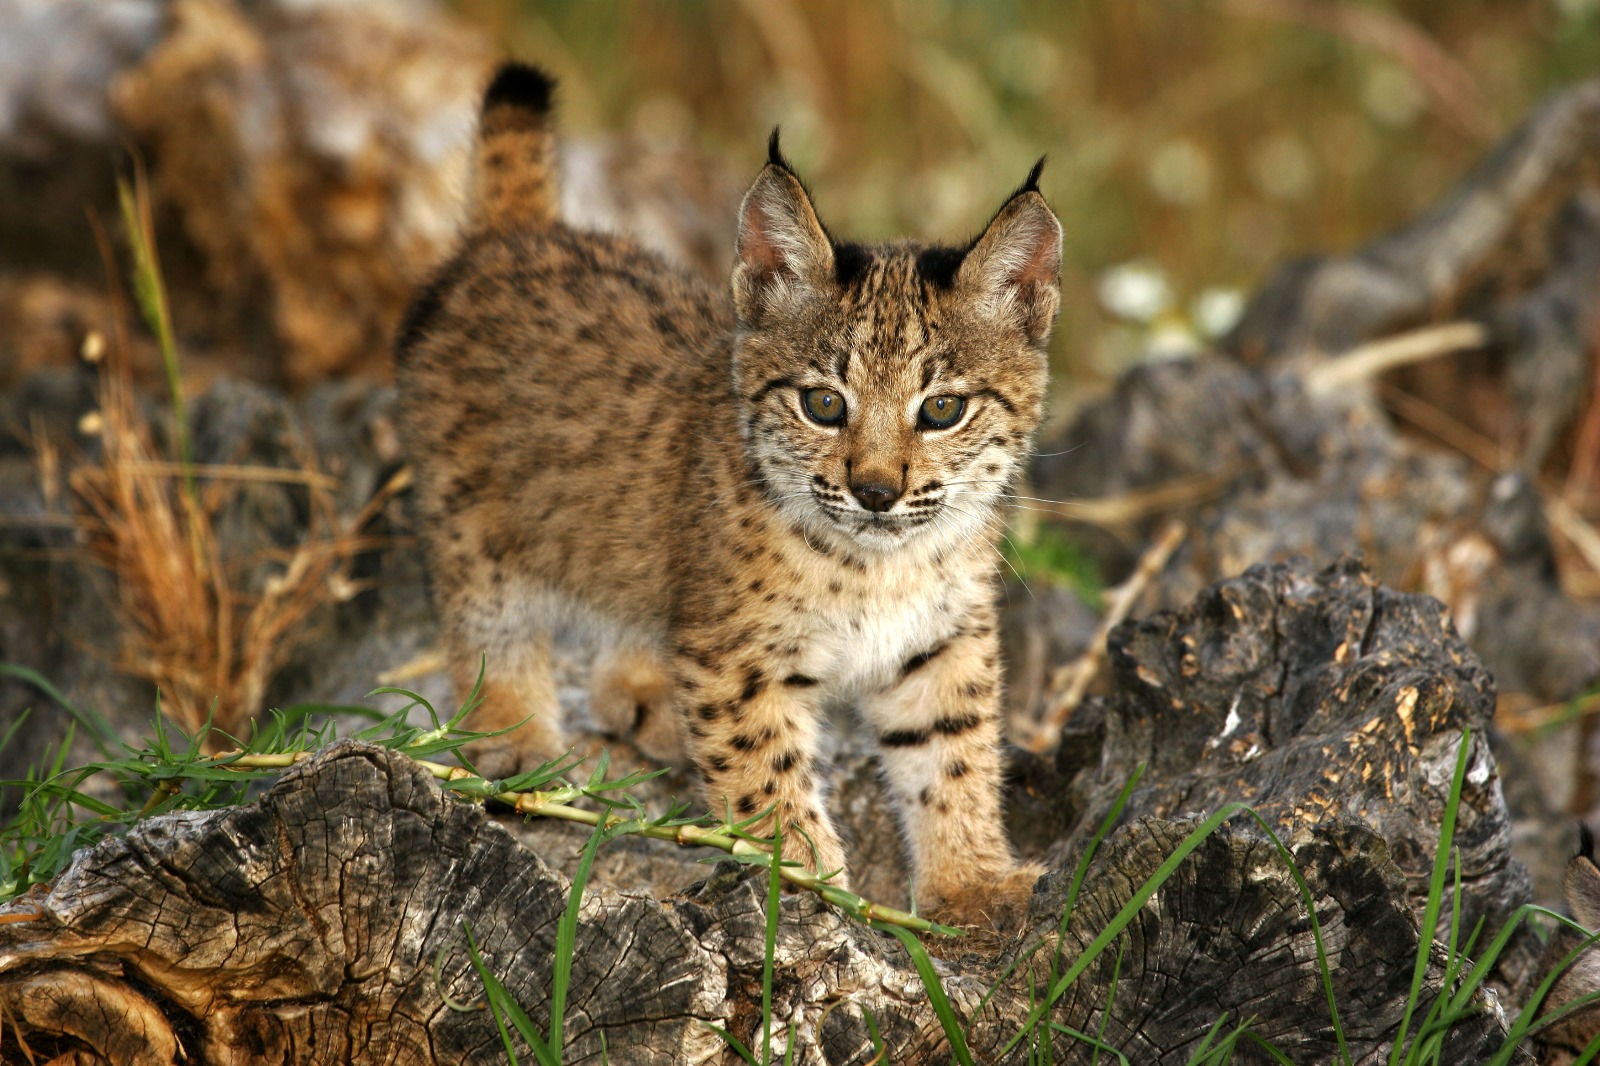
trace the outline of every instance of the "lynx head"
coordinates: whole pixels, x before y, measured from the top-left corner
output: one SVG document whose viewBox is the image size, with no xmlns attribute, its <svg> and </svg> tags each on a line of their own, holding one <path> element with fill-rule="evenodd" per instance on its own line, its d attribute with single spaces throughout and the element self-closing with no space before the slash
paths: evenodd
<svg viewBox="0 0 1600 1066">
<path fill-rule="evenodd" d="M 1040 418 L 1047 373 L 1045 350 L 1059 303 L 1061 227 L 1037 188 L 1042 159 L 976 238 L 960 248 L 902 242 L 868 246 L 836 241 L 822 224 L 803 185 L 779 151 L 775 130 L 767 164 L 742 201 L 732 288 L 739 328 L 734 367 L 749 458 L 764 492 L 809 536 L 886 552 L 910 543 L 946 543 L 976 535 L 992 523 Z"/>
</svg>

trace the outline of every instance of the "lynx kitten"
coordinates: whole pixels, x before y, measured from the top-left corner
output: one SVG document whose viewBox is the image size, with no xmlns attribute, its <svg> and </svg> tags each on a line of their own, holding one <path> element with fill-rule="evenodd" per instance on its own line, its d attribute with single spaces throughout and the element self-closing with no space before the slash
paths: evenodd
<svg viewBox="0 0 1600 1066">
<path fill-rule="evenodd" d="M 635 731 L 642 748 L 667 758 L 687 747 L 712 811 L 777 812 L 790 856 L 834 871 L 845 859 L 819 790 L 815 753 L 825 704 L 852 701 L 873 730 L 910 845 L 919 906 L 954 922 L 990 920 L 1024 901 L 1039 870 L 1016 863 L 1002 829 L 996 547 L 1006 490 L 1025 458 L 1046 389 L 1046 344 L 1057 311 L 1062 229 L 1037 188 L 1038 165 L 970 245 L 844 244 L 828 232 L 777 145 L 741 204 L 730 298 L 617 236 L 571 230 L 556 217 L 549 78 L 515 63 L 500 70 L 484 97 L 469 220 L 459 252 L 413 304 L 398 342 L 398 375 L 434 590 L 462 687 L 488 656 L 479 729 L 529 722 L 477 755 L 486 773 L 502 774 L 563 751 L 549 657 L 552 627 L 575 624 L 593 630 L 604 648 L 593 680 L 594 713 L 607 728 Z"/>
</svg>

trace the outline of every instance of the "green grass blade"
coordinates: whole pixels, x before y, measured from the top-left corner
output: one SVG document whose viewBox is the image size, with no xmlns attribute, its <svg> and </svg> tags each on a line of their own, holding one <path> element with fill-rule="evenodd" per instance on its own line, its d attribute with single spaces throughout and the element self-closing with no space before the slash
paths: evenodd
<svg viewBox="0 0 1600 1066">
<path fill-rule="evenodd" d="M 1590 1066 L 1600 1054 L 1600 1034 L 1597 1034 L 1584 1048 L 1580 1055 L 1574 1062 L 1572 1066 Z"/>
<path fill-rule="evenodd" d="M 965 1038 L 962 1027 L 947 999 L 940 979 L 925 949 L 913 933 L 901 927 L 874 923 L 873 927 L 895 936 L 906 948 L 923 983 L 930 1002 L 949 1042 L 954 1059 L 962 1066 L 975 1066 Z"/>
<path fill-rule="evenodd" d="M 772 857 L 769 867 L 762 981 L 762 1001 L 763 1041 L 761 1061 L 764 1066 L 771 1063 L 772 1013 L 772 989 L 774 969 L 776 937 L 780 904 L 782 840 L 781 822 L 775 818 Z M 795 1042 L 791 1036 L 789 1047 L 791 1051 Z"/>
<path fill-rule="evenodd" d="M 1206 819 L 1188 835 L 1097 936 L 1067 971 L 1049 990 L 1046 999 L 1032 1010 L 1019 1031 L 1002 1050 L 1001 1057 L 1013 1050 L 1042 1020 L 1050 1008 L 1132 921 L 1165 882 L 1169 879 L 1190 853 L 1234 815 L 1249 808 L 1243 803 L 1230 803 Z"/>
<path fill-rule="evenodd" d="M 885 1059 L 887 1048 L 880 1034 L 875 1017 L 867 1007 L 862 1006 L 861 1010 L 863 1019 L 867 1027 L 870 1042 L 875 1054 L 875 1061 L 881 1062 Z"/>
<path fill-rule="evenodd" d="M 1274 1061 L 1282 1066 L 1296 1066 L 1293 1062 L 1279 1049 L 1271 1042 L 1247 1029 L 1241 1034 L 1244 1038 L 1248 1039 L 1256 1046 L 1267 1053 Z"/>
<path fill-rule="evenodd" d="M 509 994 L 502 983 L 489 969 L 478 949 L 469 926 L 463 922 L 463 929 L 466 935 L 469 958 L 483 985 L 491 1014 L 497 1025 L 510 1066 L 518 1066 L 518 1060 L 507 1024 L 508 1020 L 533 1051 L 541 1066 L 560 1066 L 560 1059 L 539 1035 L 532 1021 Z"/>
<path fill-rule="evenodd" d="M 571 974 L 578 918 L 583 894 L 600 844 L 608 835 L 603 823 L 593 829 L 586 844 L 573 878 L 566 907 L 558 924 L 552 985 L 551 1017 L 549 1027 L 549 1044 L 558 1063 L 563 1049 L 563 1019 Z"/>
<path fill-rule="evenodd" d="M 1117 956 L 1114 963 L 1112 976 L 1108 989 L 1107 999 L 1102 1011 L 1101 1021 L 1091 1059 L 1091 1066 L 1098 1066 L 1101 1048 L 1104 1041 L 1106 1028 L 1115 1001 L 1120 975 L 1120 967 L 1123 960 L 1126 942 L 1119 939 Z"/>
<path fill-rule="evenodd" d="M 1452 853 L 1454 828 L 1459 806 L 1472 733 L 1470 728 L 1464 728 L 1458 751 L 1450 792 L 1444 811 L 1434 867 L 1430 880 L 1429 894 L 1419 935 L 1419 943 L 1408 1000 L 1389 1058 L 1389 1066 L 1398 1066 L 1405 1054 L 1406 1040 L 1421 994 L 1429 963 L 1443 897 L 1444 883 Z M 1448 988 L 1441 994 L 1448 995 Z"/>
<path fill-rule="evenodd" d="M 1328 1005 L 1331 1023 L 1339 1050 L 1341 1063 L 1350 1066 L 1351 1060 L 1339 1014 L 1324 940 L 1315 905 L 1315 899 L 1291 853 L 1268 823 L 1254 809 L 1246 808 L 1249 815 L 1264 832 L 1277 851 L 1294 881 L 1306 908 L 1316 948 L 1319 973 Z"/>
<path fill-rule="evenodd" d="M 743 1061 L 751 1066 L 761 1066 L 750 1049 L 727 1029 L 701 1020 L 700 1024 L 711 1031 L 717 1033 L 724 1041 Z"/>
<path fill-rule="evenodd" d="M 1116 1057 L 1121 1066 L 1129 1066 L 1129 1061 L 1120 1050 L 1104 1042 L 1095 1036 L 1056 1022 L 1050 1022 L 1040 1031 L 1053 1031 L 1093 1047 L 1097 1062 L 1099 1052 L 1104 1051 Z M 1041 1043 L 1041 1055 L 1049 1053 L 1043 1050 L 1049 1046 Z M 1053 1058 L 1048 1060 L 1041 1059 L 1041 1061 L 1053 1062 Z"/>
<path fill-rule="evenodd" d="M 112 757 L 119 743 L 116 732 L 105 718 L 92 709 L 78 707 L 71 702 L 47 679 L 31 668 L 7 662 L 0 662 L 0 676 L 8 676 L 24 682 L 36 688 L 61 707 L 89 733 L 102 755 L 108 758 Z"/>
<path fill-rule="evenodd" d="M 1211 1046 L 1219 1035 L 1229 1016 L 1225 1013 L 1212 1025 L 1188 1060 L 1186 1066 L 1201 1066 L 1208 1061 Z"/>
<path fill-rule="evenodd" d="M 1140 764 L 1132 773 L 1087 844 L 1074 872 L 1058 926 L 1056 946 L 1051 967 L 1051 984 L 1058 974 L 1061 960 L 1061 946 L 1083 882 L 1098 848 L 1120 818 L 1146 768 L 1144 764 Z M 986 991 L 965 1030 L 970 1039 L 971 1027 L 977 1021 L 992 998 L 1005 983 L 1017 967 L 1026 963 L 1045 942 L 1042 937 L 1018 954 Z M 1048 1030 L 1042 1030 L 1046 1044 L 1048 1047 Z"/>
</svg>

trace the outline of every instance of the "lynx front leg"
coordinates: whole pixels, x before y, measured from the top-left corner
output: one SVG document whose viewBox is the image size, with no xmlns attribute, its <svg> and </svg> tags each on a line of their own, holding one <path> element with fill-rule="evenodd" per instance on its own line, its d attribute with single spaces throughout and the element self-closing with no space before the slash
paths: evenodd
<svg viewBox="0 0 1600 1066">
<path fill-rule="evenodd" d="M 714 817 L 731 810 L 734 820 L 743 820 L 772 807 L 773 814 L 747 828 L 754 835 L 771 837 L 776 816 L 784 831 L 783 855 L 817 872 L 840 871 L 832 883 L 847 887 L 843 849 L 823 804 L 814 764 L 820 712 L 810 678 L 772 676 L 755 663 L 721 662 L 688 647 L 679 658 L 676 671 L 690 754 L 704 778 L 706 799 Z"/>
<path fill-rule="evenodd" d="M 897 681 L 865 702 L 864 712 L 878 736 L 888 785 L 897 802 L 910 842 L 919 908 L 958 925 L 1003 922 L 1019 916 L 1043 867 L 1016 864 L 1004 832 L 1001 804 L 1000 683 L 998 640 L 992 621 L 986 617 L 973 622 L 951 639 L 935 644 L 903 663 Z"/>
</svg>

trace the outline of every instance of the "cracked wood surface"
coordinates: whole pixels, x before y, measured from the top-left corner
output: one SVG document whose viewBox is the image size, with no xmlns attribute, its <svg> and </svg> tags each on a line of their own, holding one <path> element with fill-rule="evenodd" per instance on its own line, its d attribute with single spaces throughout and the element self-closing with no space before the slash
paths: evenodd
<svg viewBox="0 0 1600 1066">
<path fill-rule="evenodd" d="M 553 945 L 570 883 L 485 811 L 456 799 L 410 761 L 385 749 L 345 741 L 287 774 L 254 803 L 232 810 L 159 816 L 82 854 L 49 891 L 9 906 L 38 920 L 0 925 L 0 998 L 38 1056 L 82 1052 L 112 1063 L 502 1062 L 505 1056 L 487 1012 L 452 1008 L 484 997 L 464 951 L 463 924 L 469 922 L 490 966 L 542 1029 L 548 1026 Z M 1028 979 L 1042 979 L 1072 872 L 1109 789 L 1137 758 L 1152 762 L 1125 820 L 1096 854 L 1060 950 L 1074 960 L 1194 825 L 1194 813 L 1246 791 L 1281 828 L 1309 882 L 1332 962 L 1335 994 L 1355 1061 L 1378 1061 L 1397 1032 L 1415 955 L 1418 902 L 1406 879 L 1431 858 L 1443 755 L 1483 716 L 1488 682 L 1428 599 L 1382 591 L 1350 564 L 1316 573 L 1302 564 L 1261 569 L 1209 592 L 1189 608 L 1120 627 L 1115 638 L 1116 692 L 1090 704 L 1052 766 L 1020 761 L 1011 804 L 1053 861 L 1032 902 L 1030 935 L 1047 941 L 974 1018 L 980 1000 L 1020 949 L 943 944 L 941 974 L 980 1063 L 1022 1061 L 1027 1045 L 1001 1055 L 1029 1009 Z M 1251 823 L 1236 820 L 1202 845 L 1134 918 L 1120 941 L 1065 994 L 1052 1019 L 1104 1037 L 1139 1063 L 1184 1063 L 1214 1021 L 1250 1019 L 1298 1062 L 1329 1059 L 1332 1036 L 1305 907 L 1282 861 Z M 568 1061 L 611 1063 L 734 1062 L 706 1021 L 759 1043 L 764 879 L 725 862 L 685 889 L 694 872 L 656 896 L 593 885 L 581 910 L 565 1025 Z M 864 1012 L 873 1013 L 892 1062 L 946 1061 L 945 1039 L 904 948 L 802 894 L 783 898 L 774 993 L 775 1044 L 798 1043 L 796 1062 L 863 1065 L 874 1058 Z M 1526 898 L 1506 853 L 1491 753 L 1474 749 L 1474 786 L 1461 840 L 1467 862 L 1514 875 L 1473 881 L 1469 905 L 1493 919 Z M 1486 1062 L 1504 1023 L 1490 1008 L 1451 1038 L 1450 1062 Z M 1354 788 L 1363 768 L 1394 757 L 1388 783 Z M 1088 1061 L 1088 1049 L 1058 1038 L 1058 1062 Z M 16 1041 L 4 1040 L 0 1060 L 21 1061 Z M 1372 752 L 1350 738 L 1381 738 Z"/>
</svg>

